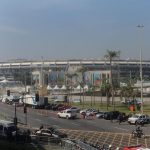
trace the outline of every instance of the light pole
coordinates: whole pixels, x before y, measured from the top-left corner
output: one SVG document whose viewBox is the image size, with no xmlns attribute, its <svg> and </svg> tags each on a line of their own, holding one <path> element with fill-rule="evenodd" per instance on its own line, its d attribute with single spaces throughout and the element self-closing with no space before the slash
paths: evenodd
<svg viewBox="0 0 150 150">
<path fill-rule="evenodd" d="M 141 108 L 141 112 L 143 115 L 143 79 L 142 66 L 142 48 L 140 51 L 140 71 L 141 85 L 141 99 L 142 103 Z"/>
<path fill-rule="evenodd" d="M 140 48 L 140 72 L 141 86 L 141 102 L 142 100 L 141 108 L 141 112 L 143 115 L 143 76 L 142 63 L 142 48 Z M 144 25 L 140 25 L 140 23 L 137 27 L 140 29 L 143 29 L 144 27 Z"/>
</svg>

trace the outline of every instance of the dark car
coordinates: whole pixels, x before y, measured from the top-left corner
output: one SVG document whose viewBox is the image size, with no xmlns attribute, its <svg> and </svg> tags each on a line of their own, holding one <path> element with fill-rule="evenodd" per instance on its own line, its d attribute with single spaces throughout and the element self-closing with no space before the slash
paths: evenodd
<svg viewBox="0 0 150 150">
<path fill-rule="evenodd" d="M 149 124 L 150 122 L 150 118 L 141 118 L 136 121 L 136 125 L 142 125 Z"/>
<path fill-rule="evenodd" d="M 110 112 L 105 112 L 104 117 L 104 119 L 109 120 L 113 119 L 117 119 L 120 113 L 119 111 L 112 111 Z"/>
<path fill-rule="evenodd" d="M 53 112 L 54 111 L 58 110 L 58 108 L 64 106 L 63 104 L 57 104 L 53 106 L 52 107 Z"/>
<path fill-rule="evenodd" d="M 96 115 L 97 118 L 104 118 L 105 112 L 98 112 Z"/>
<path fill-rule="evenodd" d="M 51 131 L 53 137 L 58 138 L 67 138 L 67 134 L 64 133 L 52 127 L 47 128 Z"/>
<path fill-rule="evenodd" d="M 51 110 L 54 105 L 55 107 L 55 104 L 48 103 L 45 107 L 46 110 Z"/>
</svg>

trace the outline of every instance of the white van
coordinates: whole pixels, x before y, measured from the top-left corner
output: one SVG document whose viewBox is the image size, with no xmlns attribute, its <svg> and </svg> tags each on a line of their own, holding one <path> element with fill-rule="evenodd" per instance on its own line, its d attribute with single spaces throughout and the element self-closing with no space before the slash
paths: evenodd
<svg viewBox="0 0 150 150">
<path fill-rule="evenodd" d="M 14 123 L 10 121 L 4 120 L 0 120 L 0 137 L 8 138 L 8 136 L 14 137 L 16 134 L 16 127 Z"/>
</svg>

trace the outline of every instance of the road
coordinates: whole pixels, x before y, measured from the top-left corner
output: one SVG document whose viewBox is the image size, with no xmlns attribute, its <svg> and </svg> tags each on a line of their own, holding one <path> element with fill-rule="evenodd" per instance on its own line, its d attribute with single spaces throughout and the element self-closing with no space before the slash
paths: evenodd
<svg viewBox="0 0 150 150">
<path fill-rule="evenodd" d="M 79 130 L 90 131 L 110 132 L 121 133 L 131 133 L 134 128 L 135 130 L 135 126 L 134 125 L 130 125 L 126 122 L 123 122 L 120 126 L 114 119 L 113 123 L 108 120 L 93 118 L 95 119 L 88 119 L 90 120 L 84 119 L 78 119 L 70 120 L 59 118 L 57 117 L 57 113 L 52 111 L 47 110 L 37 109 L 28 108 L 27 111 L 27 123 L 29 128 L 39 128 L 42 123 L 45 126 L 55 126 L 56 128 L 63 129 Z M 7 116 L 7 118 L 13 120 L 15 112 L 15 107 L 11 105 L 3 104 L 5 103 L 0 103 L 0 115 L 3 116 Z M 23 107 L 17 107 L 17 111 L 16 112 L 18 120 L 22 124 L 26 122 L 26 117 L 24 113 L 23 112 Z M 144 133 L 148 135 L 150 135 L 150 125 L 145 125 L 143 128 Z"/>
</svg>

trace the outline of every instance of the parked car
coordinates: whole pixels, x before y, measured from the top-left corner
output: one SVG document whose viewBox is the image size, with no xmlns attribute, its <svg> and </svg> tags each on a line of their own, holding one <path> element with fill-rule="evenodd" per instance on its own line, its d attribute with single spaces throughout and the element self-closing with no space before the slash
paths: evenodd
<svg viewBox="0 0 150 150">
<path fill-rule="evenodd" d="M 80 110 L 80 113 L 81 115 L 86 113 L 87 109 L 82 109 L 84 110 Z"/>
<path fill-rule="evenodd" d="M 59 108 L 65 106 L 62 104 L 56 104 L 52 106 L 52 110 L 55 111 L 59 110 Z"/>
<path fill-rule="evenodd" d="M 88 108 L 86 112 L 89 112 L 94 114 L 95 116 L 98 112 L 96 109 L 90 108 L 89 109 Z"/>
<path fill-rule="evenodd" d="M 67 118 L 65 119 L 76 118 L 77 117 L 77 113 L 73 111 L 69 110 L 71 109 L 68 109 L 64 110 L 60 112 L 57 113 L 58 117 L 61 118 Z"/>
<path fill-rule="evenodd" d="M 58 138 L 67 138 L 67 134 L 62 132 L 58 130 L 53 127 L 52 127 L 47 128 L 51 131 L 53 137 Z"/>
<path fill-rule="evenodd" d="M 142 126 L 146 124 L 149 124 L 150 122 L 150 118 L 149 117 L 147 118 L 140 118 L 136 121 L 136 125 L 142 125 Z"/>
<path fill-rule="evenodd" d="M 104 118 L 104 116 L 105 112 L 98 112 L 96 115 L 97 118 Z"/>
<path fill-rule="evenodd" d="M 72 107 L 68 105 L 61 105 L 63 106 L 58 107 L 58 111 L 64 111 L 62 110 L 70 109 Z"/>
<path fill-rule="evenodd" d="M 134 114 L 136 115 L 132 115 L 132 116 L 128 118 L 128 123 L 131 124 L 136 124 L 137 120 L 139 119 L 143 119 L 148 118 L 148 115 L 138 114 Z"/>
<path fill-rule="evenodd" d="M 112 111 L 110 112 L 105 112 L 104 117 L 104 119 L 108 120 L 113 119 L 117 119 L 120 113 L 119 111 Z"/>
<path fill-rule="evenodd" d="M 44 108 L 47 110 L 49 110 L 53 107 L 52 106 L 51 104 L 47 104 Z"/>
<path fill-rule="evenodd" d="M 38 129 L 35 133 L 35 135 L 41 136 L 45 136 L 52 137 L 52 133 L 51 130 L 47 129 L 40 129 L 39 131 Z"/>
<path fill-rule="evenodd" d="M 69 110 L 79 113 L 80 112 L 80 108 L 76 107 L 72 107 L 68 109 L 71 109 Z"/>
</svg>

